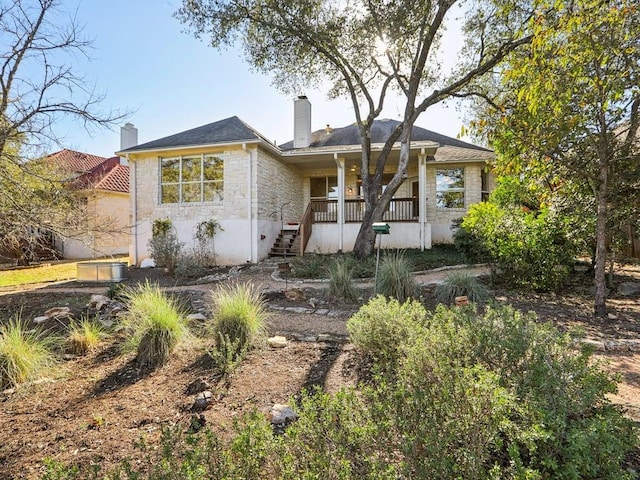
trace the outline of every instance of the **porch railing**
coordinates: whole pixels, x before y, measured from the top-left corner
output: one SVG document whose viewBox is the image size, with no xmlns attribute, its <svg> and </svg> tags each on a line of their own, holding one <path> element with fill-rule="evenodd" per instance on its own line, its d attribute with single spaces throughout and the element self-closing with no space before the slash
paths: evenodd
<svg viewBox="0 0 640 480">
<path fill-rule="evenodd" d="M 395 198 L 391 200 L 388 208 L 383 217 L 383 221 L 388 222 L 417 222 L 419 215 L 419 203 L 417 198 Z M 333 223 L 337 222 L 337 214 L 338 204 L 337 200 L 312 200 L 309 205 L 313 214 L 313 222 L 322 223 Z M 363 219 L 365 208 L 365 202 L 361 199 L 346 199 L 344 217 L 346 223 L 360 223 Z"/>
</svg>

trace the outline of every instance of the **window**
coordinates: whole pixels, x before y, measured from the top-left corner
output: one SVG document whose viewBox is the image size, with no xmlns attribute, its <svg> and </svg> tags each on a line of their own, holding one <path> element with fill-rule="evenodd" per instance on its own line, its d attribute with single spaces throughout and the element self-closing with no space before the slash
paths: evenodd
<svg viewBox="0 0 640 480">
<path fill-rule="evenodd" d="M 439 208 L 452 208 L 461 209 L 465 207 L 464 174 L 464 168 L 454 168 L 456 169 L 436 170 L 436 206 Z"/>
<path fill-rule="evenodd" d="M 331 177 L 320 177 L 310 178 L 310 195 L 311 199 L 338 199 L 338 183 L 336 175 Z"/>
<path fill-rule="evenodd" d="M 160 199 L 161 203 L 187 203 L 210 202 L 223 199 L 223 160 L 217 157 L 209 155 L 199 155 L 197 156 L 188 156 L 160 159 L 161 176 L 161 186 Z"/>
</svg>

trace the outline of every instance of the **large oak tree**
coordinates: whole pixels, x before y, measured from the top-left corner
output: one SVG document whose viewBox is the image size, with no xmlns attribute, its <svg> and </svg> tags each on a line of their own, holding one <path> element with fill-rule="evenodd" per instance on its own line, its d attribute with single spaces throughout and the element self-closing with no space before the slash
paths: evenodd
<svg viewBox="0 0 640 480">
<path fill-rule="evenodd" d="M 197 37 L 205 38 L 215 47 L 240 44 L 253 68 L 273 76 L 275 85 L 288 92 L 326 82 L 331 84 L 330 96 L 347 96 L 351 100 L 360 132 L 362 151 L 361 170 L 363 193 L 366 209 L 354 249 L 357 256 L 363 257 L 372 253 L 375 237 L 371 225 L 381 219 L 391 200 L 406 176 L 412 128 L 419 116 L 430 107 L 451 97 L 464 95 L 467 86 L 496 67 L 510 52 L 529 41 L 526 29 L 530 15 L 530 4 L 521 7 L 519 0 L 478 0 L 466 2 L 458 0 L 185 0 L 176 15 Z M 371 151 L 370 130 L 374 120 L 381 115 L 387 96 L 400 94 L 405 102 L 401 122 L 379 153 Z M 441 40 L 447 24 L 462 10 L 466 10 L 462 31 L 466 38 L 465 48 L 456 67 L 447 73 L 441 70 Z M 395 142 L 400 142 L 399 162 L 395 173 L 382 195 L 378 197 L 385 167 Z"/>
</svg>

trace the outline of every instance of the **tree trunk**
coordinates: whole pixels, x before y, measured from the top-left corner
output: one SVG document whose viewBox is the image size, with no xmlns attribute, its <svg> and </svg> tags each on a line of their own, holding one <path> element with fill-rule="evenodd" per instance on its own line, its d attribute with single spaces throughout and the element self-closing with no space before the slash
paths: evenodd
<svg viewBox="0 0 640 480">
<path fill-rule="evenodd" d="M 360 229 L 357 236 L 354 246 L 354 255 L 359 259 L 363 259 L 369 256 L 373 253 L 376 237 L 372 226 L 374 222 L 373 217 L 373 209 L 367 209 L 364 214 Z"/>
<path fill-rule="evenodd" d="M 595 287 L 594 310 L 595 316 L 603 318 L 606 317 L 606 298 L 607 294 L 606 281 L 606 256 L 607 258 L 606 243 L 607 198 L 608 160 L 601 158 L 600 163 L 599 182 L 597 194 L 597 211 L 596 234 L 596 251 L 595 274 Z"/>
</svg>

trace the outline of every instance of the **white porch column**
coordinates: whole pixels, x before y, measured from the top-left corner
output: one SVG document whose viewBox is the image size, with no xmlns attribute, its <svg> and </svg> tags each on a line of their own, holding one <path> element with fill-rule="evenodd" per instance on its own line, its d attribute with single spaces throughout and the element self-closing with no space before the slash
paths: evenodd
<svg viewBox="0 0 640 480">
<path fill-rule="evenodd" d="M 338 242 L 339 250 L 343 252 L 344 246 L 344 221 L 345 199 L 345 158 L 340 158 L 334 153 L 334 160 L 337 166 L 338 193 L 337 208 L 337 222 L 339 226 L 339 237 Z"/>
<path fill-rule="evenodd" d="M 418 159 L 418 168 L 419 212 L 420 236 L 420 245 L 421 251 L 431 247 L 431 242 L 429 237 L 429 242 L 426 241 L 427 228 L 426 221 L 426 208 L 427 204 L 426 199 L 427 190 L 426 179 L 426 162 L 427 156 L 425 153 L 425 149 L 422 149 Z"/>
</svg>

